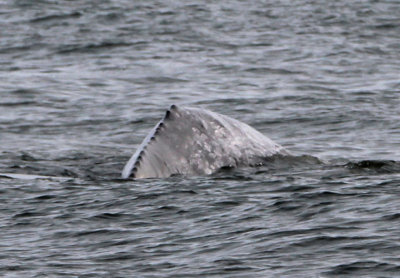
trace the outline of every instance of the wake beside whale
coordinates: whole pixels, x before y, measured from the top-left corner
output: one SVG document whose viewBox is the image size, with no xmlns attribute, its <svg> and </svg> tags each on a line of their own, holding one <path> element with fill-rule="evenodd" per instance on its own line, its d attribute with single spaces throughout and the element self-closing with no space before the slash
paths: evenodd
<svg viewBox="0 0 400 278">
<path fill-rule="evenodd" d="M 263 159 L 277 154 L 282 155 L 291 154 L 281 146 L 248 125 L 232 118 L 204 109 L 172 105 L 158 124 L 150 132 L 127 163 L 122 172 L 122 178 L 165 178 L 176 174 L 188 176 L 212 174 L 225 167 L 255 166 L 262 164 Z"/>
</svg>

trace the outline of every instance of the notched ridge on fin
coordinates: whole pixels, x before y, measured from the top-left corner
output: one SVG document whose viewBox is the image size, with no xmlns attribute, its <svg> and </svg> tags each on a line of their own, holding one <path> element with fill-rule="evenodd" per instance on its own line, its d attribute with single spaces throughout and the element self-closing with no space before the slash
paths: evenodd
<svg viewBox="0 0 400 278">
<path fill-rule="evenodd" d="M 134 179 L 135 177 L 136 179 L 136 174 L 138 170 L 139 169 L 135 166 L 134 168 L 133 166 L 131 173 L 130 172 L 130 177 Z"/>
<path fill-rule="evenodd" d="M 145 152 L 147 145 L 139 154 L 134 163 L 130 176 L 133 178 L 135 178 L 135 174 L 139 169 L 137 168 L 139 168 L 141 164 L 141 160 L 142 161 L 145 154 Z"/>
<path fill-rule="evenodd" d="M 153 134 L 150 138 L 146 145 L 143 146 L 143 148 L 137 157 L 134 164 L 132 170 L 132 174 L 134 170 L 135 171 L 137 172 L 139 170 L 142 160 L 143 162 L 144 157 L 146 154 L 146 150 L 149 146 L 151 144 L 156 141 L 156 136 L 166 127 L 162 119 L 158 124 Z"/>
<path fill-rule="evenodd" d="M 175 110 L 178 108 L 174 105 L 172 105 L 169 111 L 168 109 L 165 114 L 163 119 L 159 122 L 153 131 L 153 133 L 150 137 L 147 142 L 142 142 L 142 144 L 141 149 L 133 163 L 129 176 L 126 176 L 127 178 L 130 177 L 135 177 L 135 172 L 138 172 L 141 165 L 141 163 L 146 155 L 148 147 L 151 145 L 156 143 L 156 138 L 160 133 L 162 131 L 165 129 L 165 125 L 164 121 L 168 119 L 172 116 L 173 112 L 170 110 Z M 124 172 L 122 176 L 125 176 Z"/>
<path fill-rule="evenodd" d="M 169 110 L 167 110 L 165 115 L 164 118 L 165 120 L 166 118 L 166 120 L 170 118 L 171 114 L 171 111 Z"/>
<path fill-rule="evenodd" d="M 160 133 L 160 132 L 163 128 L 165 124 L 162 122 L 160 122 L 156 128 L 153 136 L 154 137 Z"/>
<path fill-rule="evenodd" d="M 176 117 L 176 116 L 178 112 L 178 107 L 175 105 L 171 105 L 169 109 L 167 110 L 163 119 L 164 120 L 169 120 L 175 117 Z"/>
</svg>

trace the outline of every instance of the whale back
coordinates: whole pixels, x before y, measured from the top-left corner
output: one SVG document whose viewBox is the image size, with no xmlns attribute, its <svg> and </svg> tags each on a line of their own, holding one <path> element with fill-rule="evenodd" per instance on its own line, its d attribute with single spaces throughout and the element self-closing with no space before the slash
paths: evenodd
<svg viewBox="0 0 400 278">
<path fill-rule="evenodd" d="M 289 154 L 285 149 L 248 125 L 232 118 L 205 109 L 186 107 L 179 107 L 172 105 L 161 120 L 150 132 L 124 167 L 122 174 L 122 178 L 159 178 L 168 177 L 175 174 L 188 175 L 209 175 L 224 167 L 234 167 L 254 165 L 259 164 L 262 158 L 268 157 L 277 154 Z"/>
</svg>

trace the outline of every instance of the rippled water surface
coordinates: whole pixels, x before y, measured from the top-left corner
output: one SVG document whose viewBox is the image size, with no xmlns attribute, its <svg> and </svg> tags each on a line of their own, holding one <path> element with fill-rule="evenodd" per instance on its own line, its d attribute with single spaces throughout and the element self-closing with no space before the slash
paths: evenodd
<svg viewBox="0 0 400 278">
<path fill-rule="evenodd" d="M 373 1 L 160 1 L 42 1 L 7 0 L 0 3 L 0 271 L 1 277 L 396 277 L 400 272 L 400 128 L 400 2 L 391 0 Z M 271 159 L 264 167 L 227 170 L 205 177 L 174 177 L 166 179 L 124 180 L 120 178 L 122 168 L 146 134 L 163 115 L 168 106 L 174 104 L 207 108 L 248 123 L 294 153 L 295 157 Z"/>
</svg>

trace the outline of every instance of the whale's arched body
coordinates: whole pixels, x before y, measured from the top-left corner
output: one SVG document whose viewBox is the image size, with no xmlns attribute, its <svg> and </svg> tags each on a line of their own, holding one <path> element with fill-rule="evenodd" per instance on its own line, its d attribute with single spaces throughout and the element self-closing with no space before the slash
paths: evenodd
<svg viewBox="0 0 400 278">
<path fill-rule="evenodd" d="M 159 178 L 168 177 L 175 174 L 188 175 L 209 175 L 224 167 L 233 167 L 258 165 L 267 157 L 279 154 L 285 155 L 289 154 L 285 149 L 248 125 L 232 118 L 207 110 L 198 108 L 180 107 L 172 105 L 158 124 L 150 132 L 127 163 L 122 172 L 122 178 Z"/>
</svg>

